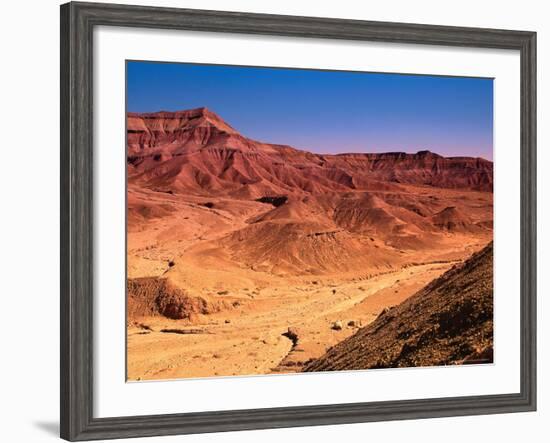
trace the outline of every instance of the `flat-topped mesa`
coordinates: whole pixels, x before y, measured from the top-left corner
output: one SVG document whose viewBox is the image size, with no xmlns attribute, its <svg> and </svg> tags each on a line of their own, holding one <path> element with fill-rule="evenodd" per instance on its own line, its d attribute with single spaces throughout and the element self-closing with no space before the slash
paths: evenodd
<svg viewBox="0 0 550 443">
<path fill-rule="evenodd" d="M 414 153 L 410 153 L 398 151 L 394 152 L 360 153 L 354 153 L 328 154 L 324 156 L 328 158 L 334 157 L 341 158 L 367 159 L 371 161 L 396 162 L 409 161 L 449 161 L 449 160 L 457 162 L 463 161 L 491 164 L 493 162 L 480 157 L 456 156 L 446 157 L 428 150 L 421 150 Z"/>
<path fill-rule="evenodd" d="M 344 170 L 349 169 L 368 171 L 371 178 L 384 181 L 407 184 L 420 184 L 448 188 L 466 188 L 484 191 L 492 191 L 493 175 L 493 162 L 477 157 L 445 157 L 427 150 L 423 150 L 416 153 L 395 152 L 381 153 L 349 153 L 323 156 L 327 166 L 336 167 Z"/>
<path fill-rule="evenodd" d="M 128 113 L 127 118 L 128 146 L 130 151 L 137 151 L 169 144 L 180 141 L 186 143 L 192 134 L 198 143 L 204 142 L 214 135 L 239 135 L 239 133 L 214 112 L 205 107 L 179 111 L 162 111 L 151 113 Z"/>
<path fill-rule="evenodd" d="M 375 153 L 370 153 L 364 154 L 371 160 L 405 160 L 409 159 L 416 160 L 427 160 L 440 159 L 445 158 L 438 154 L 432 152 L 428 150 L 422 150 L 415 153 L 397 152 Z"/>
<path fill-rule="evenodd" d="M 488 164 L 492 164 L 492 162 L 479 157 L 456 156 L 450 157 L 446 157 L 428 150 L 422 150 L 415 153 L 399 152 L 362 153 L 344 153 L 325 156 L 331 158 L 329 157 L 356 159 L 367 159 L 371 162 L 379 162 L 388 164 L 406 162 L 431 162 L 435 163 L 440 162 L 447 162 L 451 161 L 456 162 L 464 162 Z"/>
<path fill-rule="evenodd" d="M 492 170 L 493 163 L 480 157 L 445 157 L 427 150 L 423 150 L 415 153 L 398 153 L 376 154 L 367 154 L 370 161 L 376 163 L 384 163 L 390 166 L 397 165 L 412 164 L 426 166 L 451 168 L 456 169 L 462 167 L 472 167 L 478 169 Z"/>
</svg>

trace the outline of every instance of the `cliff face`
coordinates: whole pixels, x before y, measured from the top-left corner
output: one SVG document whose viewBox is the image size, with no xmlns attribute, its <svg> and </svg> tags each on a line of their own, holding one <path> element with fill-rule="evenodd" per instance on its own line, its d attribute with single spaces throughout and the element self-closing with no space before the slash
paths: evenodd
<svg viewBox="0 0 550 443">
<path fill-rule="evenodd" d="M 350 166 L 358 166 L 366 169 L 379 180 L 401 183 L 427 185 L 446 188 L 465 189 L 472 189 L 484 191 L 492 191 L 493 163 L 482 158 L 460 157 L 447 158 L 428 151 L 420 151 L 415 154 L 409 154 L 400 152 L 392 153 L 358 155 L 354 154 L 345 154 L 331 157 L 329 161 L 341 167 Z"/>
<path fill-rule="evenodd" d="M 127 121 L 129 180 L 135 182 L 162 188 L 193 190 L 202 194 L 219 195 L 226 193 L 241 194 L 245 197 L 260 197 L 266 194 L 283 195 L 294 193 L 319 194 L 349 190 L 385 190 L 398 189 L 399 184 L 427 185 L 444 188 L 492 191 L 493 163 L 484 159 L 463 157 L 446 158 L 428 151 L 421 151 L 415 154 L 402 153 L 321 155 L 299 150 L 288 146 L 269 144 L 251 140 L 240 134 L 215 113 L 205 108 L 199 108 L 185 111 L 139 114 L 129 113 Z"/>
<path fill-rule="evenodd" d="M 129 113 L 127 122 L 128 144 L 130 151 L 137 152 L 157 147 L 162 147 L 175 142 L 184 144 L 189 142 L 191 135 L 196 136 L 199 132 L 204 135 L 198 139 L 205 144 L 208 140 L 207 133 L 215 135 L 230 135 L 238 133 L 222 120 L 219 116 L 205 108 L 196 109 L 174 112 L 141 113 L 143 114 Z"/>
<path fill-rule="evenodd" d="M 460 364 L 477 363 L 491 363 L 493 359 L 493 249 L 492 243 L 462 264 L 453 268 L 398 306 L 383 311 L 375 321 L 332 348 L 323 356 L 307 364 L 303 371 L 324 371 Z"/>
</svg>

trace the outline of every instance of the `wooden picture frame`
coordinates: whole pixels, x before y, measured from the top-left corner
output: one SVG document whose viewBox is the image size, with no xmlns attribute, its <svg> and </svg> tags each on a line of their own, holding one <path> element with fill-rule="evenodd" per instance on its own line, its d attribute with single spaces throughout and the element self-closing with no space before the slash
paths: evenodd
<svg viewBox="0 0 550 443">
<path fill-rule="evenodd" d="M 531 32 L 318 18 L 88 3 L 69 3 L 61 6 L 61 326 L 61 437 L 70 441 L 304 426 L 529 411 L 536 410 L 536 34 Z M 509 394 L 277 408 L 139 416 L 97 418 L 93 417 L 93 240 L 92 236 L 93 212 L 92 136 L 93 130 L 92 76 L 93 30 L 97 26 L 112 26 L 258 34 L 312 38 L 357 40 L 518 50 L 521 58 L 521 295 L 521 392 Z"/>
</svg>

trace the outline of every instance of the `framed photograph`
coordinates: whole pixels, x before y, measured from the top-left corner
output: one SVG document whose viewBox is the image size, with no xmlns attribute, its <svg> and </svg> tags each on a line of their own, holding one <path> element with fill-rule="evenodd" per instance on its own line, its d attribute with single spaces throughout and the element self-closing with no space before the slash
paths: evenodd
<svg viewBox="0 0 550 443">
<path fill-rule="evenodd" d="M 69 2 L 61 7 L 61 437 L 69 441 L 530 411 L 536 410 L 536 34 L 532 32 Z"/>
</svg>

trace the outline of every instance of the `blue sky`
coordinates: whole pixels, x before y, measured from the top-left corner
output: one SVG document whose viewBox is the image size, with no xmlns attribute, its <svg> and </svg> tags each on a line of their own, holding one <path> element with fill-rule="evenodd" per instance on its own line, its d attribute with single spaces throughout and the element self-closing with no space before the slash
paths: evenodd
<svg viewBox="0 0 550 443">
<path fill-rule="evenodd" d="M 130 112 L 174 111 L 205 106 L 215 112 L 245 136 L 265 142 L 285 144 L 319 153 L 415 151 L 427 149 L 445 156 L 477 156 L 493 160 L 493 79 L 290 69 L 128 61 L 127 66 L 127 107 Z"/>
</svg>

